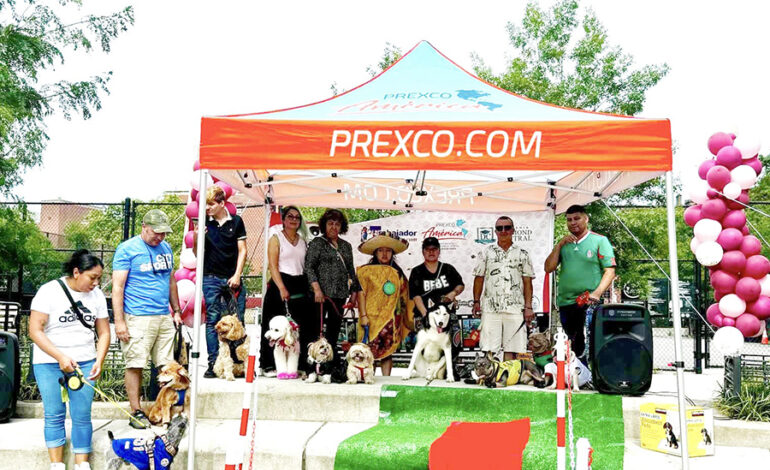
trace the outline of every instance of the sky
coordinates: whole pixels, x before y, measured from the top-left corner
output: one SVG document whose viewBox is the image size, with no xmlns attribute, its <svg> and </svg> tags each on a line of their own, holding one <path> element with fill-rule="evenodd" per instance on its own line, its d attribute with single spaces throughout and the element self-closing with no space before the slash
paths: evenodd
<svg viewBox="0 0 770 470">
<path fill-rule="evenodd" d="M 59 199 L 80 202 L 118 202 L 125 198 L 151 199 L 171 190 L 188 190 L 193 162 L 197 159 L 201 116 L 265 111 L 310 103 L 332 96 L 331 85 L 348 90 L 369 79 L 367 68 L 377 64 L 388 42 L 406 52 L 424 38 L 465 69 L 472 70 L 471 53 L 476 53 L 499 74 L 513 52 L 506 29 L 507 22 L 519 24 L 526 1 L 393 0 L 386 2 L 339 1 L 299 1 L 269 2 L 222 0 L 216 1 L 135 0 L 136 25 L 113 42 L 111 54 L 68 55 L 66 62 L 42 78 L 72 80 L 111 70 L 114 74 L 102 107 L 89 121 L 74 117 L 70 122 L 54 115 L 46 120 L 50 139 L 41 166 L 28 170 L 16 194 L 26 202 Z M 609 42 L 634 57 L 636 66 L 667 63 L 672 71 L 648 93 L 642 117 L 670 119 L 675 147 L 674 170 L 686 187 L 697 178 L 697 165 L 709 155 L 705 142 L 714 131 L 755 135 L 763 142 L 762 153 L 770 152 L 770 98 L 767 23 L 770 3 L 755 1 L 583 0 L 580 6 L 592 8 L 608 32 Z M 108 13 L 130 3 L 123 1 L 85 0 L 81 13 Z"/>
</svg>

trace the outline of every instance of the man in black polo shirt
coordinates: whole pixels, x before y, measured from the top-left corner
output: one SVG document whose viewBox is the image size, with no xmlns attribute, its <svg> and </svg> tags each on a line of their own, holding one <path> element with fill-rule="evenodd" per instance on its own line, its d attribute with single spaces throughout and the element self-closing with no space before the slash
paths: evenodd
<svg viewBox="0 0 770 470">
<path fill-rule="evenodd" d="M 209 187 L 206 193 L 206 211 L 207 215 L 202 289 L 206 304 L 206 337 L 208 356 L 208 368 L 204 375 L 207 379 L 215 377 L 213 367 L 218 355 L 219 345 L 215 326 L 227 308 L 228 293 L 237 296 L 238 316 L 243 323 L 244 318 L 246 291 L 240 283 L 246 257 L 246 230 L 242 219 L 237 215 L 230 215 L 225 206 L 226 195 L 220 186 Z M 195 249 L 198 243 L 193 243 Z"/>
</svg>

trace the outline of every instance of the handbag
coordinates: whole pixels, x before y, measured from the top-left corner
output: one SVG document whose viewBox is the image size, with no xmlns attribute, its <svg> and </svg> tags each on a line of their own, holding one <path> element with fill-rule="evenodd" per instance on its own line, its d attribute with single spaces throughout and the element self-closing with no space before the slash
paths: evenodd
<svg viewBox="0 0 770 470">
<path fill-rule="evenodd" d="M 189 363 L 189 351 L 190 347 L 189 343 L 185 339 L 182 330 L 182 325 L 178 325 L 176 328 L 176 332 L 174 337 L 173 350 L 173 354 L 174 360 L 183 366 L 187 366 Z"/>
<path fill-rule="evenodd" d="M 91 330 L 94 335 L 95 342 L 98 341 L 98 336 L 95 330 L 95 326 L 89 325 L 85 320 L 79 308 L 70 294 L 69 290 L 61 279 L 57 279 L 57 281 L 63 290 L 69 301 L 71 305 L 71 309 L 78 319 L 83 326 L 88 329 Z"/>
</svg>

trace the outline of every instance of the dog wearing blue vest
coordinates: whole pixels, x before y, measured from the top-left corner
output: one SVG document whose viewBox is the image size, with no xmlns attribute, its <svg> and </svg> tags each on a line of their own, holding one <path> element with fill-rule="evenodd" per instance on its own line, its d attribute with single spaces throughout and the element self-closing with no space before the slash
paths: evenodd
<svg viewBox="0 0 770 470">
<path fill-rule="evenodd" d="M 189 407 L 189 398 L 186 393 L 189 388 L 191 382 L 187 370 L 176 361 L 172 361 L 160 370 L 157 380 L 161 388 L 153 405 L 147 413 L 148 418 L 153 425 L 164 425 L 170 422 L 173 415 L 186 412 Z"/>
<path fill-rule="evenodd" d="M 188 418 L 184 415 L 178 414 L 170 421 L 166 432 L 159 436 L 115 439 L 111 431 L 107 431 L 111 442 L 111 449 L 114 454 L 107 461 L 107 470 L 118 470 L 124 465 L 130 465 L 139 470 L 168 470 L 177 454 L 179 444 L 187 428 Z"/>
</svg>

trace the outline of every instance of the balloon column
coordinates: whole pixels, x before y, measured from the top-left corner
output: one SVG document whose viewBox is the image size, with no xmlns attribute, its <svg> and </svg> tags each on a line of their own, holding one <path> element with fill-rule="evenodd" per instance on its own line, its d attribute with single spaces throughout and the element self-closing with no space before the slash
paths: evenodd
<svg viewBox="0 0 770 470">
<path fill-rule="evenodd" d="M 180 306 L 184 322 L 189 328 L 193 325 L 197 258 L 193 251 L 194 237 L 194 220 L 198 219 L 199 204 L 206 204 L 205 194 L 201 195 L 200 188 L 200 165 L 197 160 L 193 166 L 193 173 L 190 180 L 191 190 L 187 205 L 185 209 L 187 231 L 184 237 L 184 244 L 180 257 L 180 267 L 174 274 L 176 280 Z M 233 195 L 233 188 L 225 182 L 209 177 L 207 183 L 207 188 L 213 184 L 217 185 L 224 191 L 226 198 L 225 206 L 231 215 L 235 215 L 236 211 L 235 205 L 227 200 Z M 204 306 L 202 322 L 205 322 L 205 304 Z"/>
<path fill-rule="evenodd" d="M 724 354 L 734 354 L 740 351 L 743 337 L 760 336 L 765 330 L 765 322 L 770 316 L 770 261 L 761 254 L 761 242 L 749 233 L 744 205 L 749 203 L 749 191 L 756 183 L 762 169 L 758 156 L 760 145 L 757 140 L 720 132 L 711 136 L 708 141 L 708 149 L 715 157 L 702 162 L 698 170 L 701 181 L 690 190 L 690 198 L 695 204 L 686 209 L 684 215 L 685 222 L 695 230 L 690 246 L 698 261 L 709 268 L 716 303 L 709 307 L 706 314 L 707 320 L 720 330 L 715 334 L 715 346 L 720 346 Z"/>
</svg>

